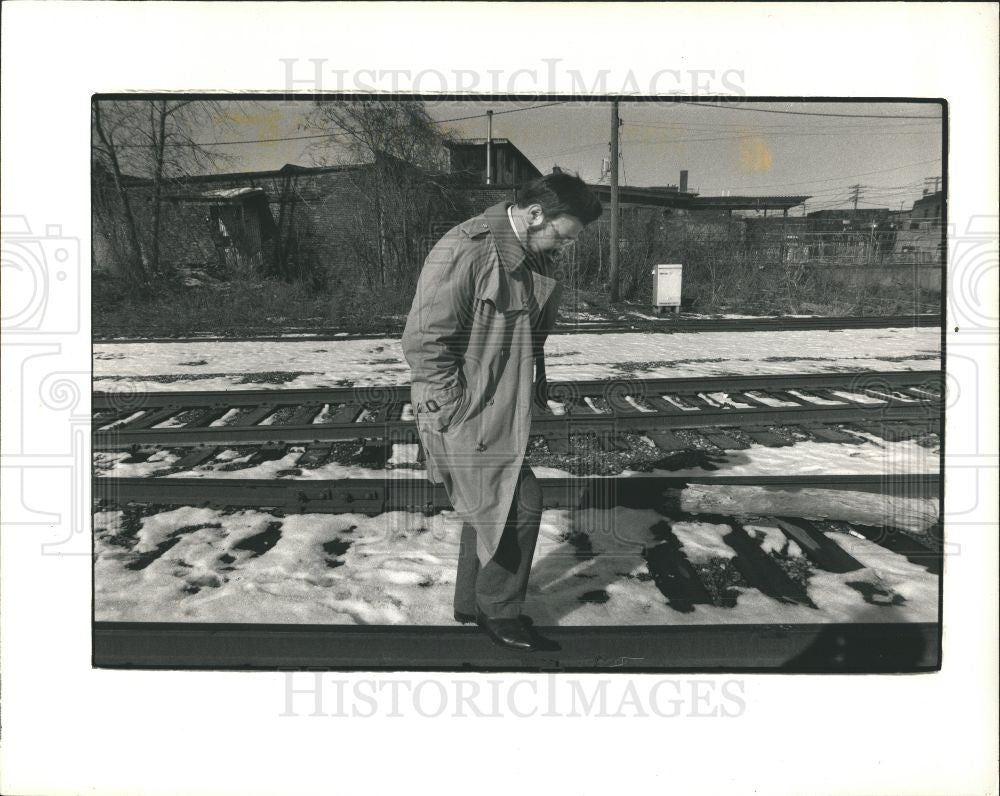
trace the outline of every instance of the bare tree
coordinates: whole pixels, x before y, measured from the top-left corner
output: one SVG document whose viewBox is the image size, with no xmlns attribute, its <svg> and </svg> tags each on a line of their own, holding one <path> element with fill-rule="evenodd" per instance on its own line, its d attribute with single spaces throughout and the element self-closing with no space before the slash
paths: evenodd
<svg viewBox="0 0 1000 796">
<path fill-rule="evenodd" d="M 127 277 L 134 282 L 145 282 L 149 277 L 162 274 L 161 249 L 162 209 L 165 185 L 183 180 L 186 176 L 211 170 L 232 159 L 211 149 L 209 145 L 195 140 L 196 135 L 214 127 L 225 126 L 226 110 L 220 102 L 157 99 L 153 100 L 95 100 L 92 105 L 92 156 L 95 174 L 110 173 L 123 216 L 128 250 L 121 257 Z M 128 184 L 130 177 L 146 178 L 151 182 L 150 230 L 147 237 L 141 233 Z M 95 203 L 95 212 L 113 212 L 113 208 Z M 115 226 L 114 218 L 104 220 L 107 227 Z"/>
<path fill-rule="evenodd" d="M 405 286 L 414 279 L 421 256 L 421 246 L 433 221 L 454 215 L 460 208 L 440 176 L 446 169 L 446 138 L 420 101 L 339 101 L 317 101 L 302 125 L 304 129 L 329 133 L 331 137 L 310 147 L 309 152 L 315 164 L 366 164 L 368 168 L 357 170 L 352 178 L 363 199 L 354 207 L 355 233 L 352 238 L 352 247 L 363 275 L 370 286 L 392 284 Z"/>
</svg>

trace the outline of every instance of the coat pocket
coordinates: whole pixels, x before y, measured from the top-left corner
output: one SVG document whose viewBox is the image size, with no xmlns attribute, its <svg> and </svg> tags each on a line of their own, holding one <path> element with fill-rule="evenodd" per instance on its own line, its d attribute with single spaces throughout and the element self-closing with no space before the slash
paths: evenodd
<svg viewBox="0 0 1000 796">
<path fill-rule="evenodd" d="M 430 401 L 420 406 L 417 410 L 417 422 L 428 427 L 432 430 L 441 433 L 446 432 L 453 425 L 466 398 L 467 390 L 463 389 L 447 400 L 440 402 L 433 401 L 432 405 L 437 408 L 432 409 L 427 406 Z"/>
</svg>

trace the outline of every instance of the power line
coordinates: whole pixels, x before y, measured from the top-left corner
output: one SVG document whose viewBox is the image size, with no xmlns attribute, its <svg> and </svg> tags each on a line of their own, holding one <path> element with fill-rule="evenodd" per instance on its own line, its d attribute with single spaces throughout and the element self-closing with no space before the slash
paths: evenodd
<svg viewBox="0 0 1000 796">
<path fill-rule="evenodd" d="M 749 132 L 736 135 L 713 137 L 671 138 L 661 141 L 633 141 L 632 143 L 643 145 L 663 146 L 680 143 L 694 143 L 762 139 L 766 140 L 783 136 L 815 137 L 820 136 L 843 136 L 841 132 L 821 132 L 817 131 L 807 132 L 790 132 L 773 132 L 759 133 Z M 892 135 L 902 136 L 907 135 L 916 135 L 927 136 L 929 131 L 902 131 L 892 133 Z M 859 134 L 863 131 L 859 130 Z"/>
<path fill-rule="evenodd" d="M 905 164 L 895 167 L 862 173 L 843 175 L 830 178 L 813 179 L 777 184 L 759 185 L 729 186 L 727 190 L 741 189 L 746 188 L 752 189 L 769 188 L 781 188 L 793 185 L 811 184 L 825 182 L 829 182 L 874 174 L 890 172 L 918 165 L 940 162 L 940 158 L 932 159 Z"/>
<path fill-rule="evenodd" d="M 253 139 L 213 142 L 180 142 L 172 146 L 180 146 L 201 147 L 263 143 L 268 143 L 301 140 L 311 140 L 325 138 L 334 138 L 352 135 L 359 132 L 350 130 L 342 132 L 260 139 Z M 495 112 L 494 115 L 506 114 L 533 110 L 563 104 L 559 102 L 554 102 L 527 108 L 519 108 Z M 449 122 L 480 118 L 486 118 L 486 112 L 480 114 L 439 120 L 432 120 L 434 124 L 441 124 Z M 149 144 L 118 144 L 119 147 L 145 147 Z"/>
<path fill-rule="evenodd" d="M 738 132 L 750 132 L 748 123 L 734 124 L 695 122 L 674 122 L 663 124 L 652 122 L 633 122 L 631 126 L 687 131 Z M 872 124 L 825 125 L 821 131 L 809 130 L 803 131 L 801 127 L 791 124 L 765 125 L 755 122 L 750 122 L 753 131 L 761 131 L 775 134 L 814 133 L 832 131 L 872 131 Z M 941 121 L 929 119 L 922 122 L 907 121 L 892 127 L 885 132 L 894 132 L 910 128 L 919 128 L 918 132 L 926 132 L 930 124 L 939 125 Z"/>
<path fill-rule="evenodd" d="M 562 102 L 552 102 L 527 108 L 519 108 L 500 111 L 495 111 L 493 116 L 535 110 L 542 108 L 565 104 Z M 434 121 L 439 124 L 448 122 L 466 120 L 480 118 L 485 118 L 486 112 L 480 114 L 439 120 Z"/>
<path fill-rule="evenodd" d="M 724 104 L 710 104 L 698 102 L 691 102 L 682 104 L 722 110 L 792 115 L 849 118 L 888 119 L 911 119 L 940 120 L 940 117 L 921 115 L 894 115 L 890 116 L 874 114 L 846 114 L 768 109 L 742 107 Z"/>
<path fill-rule="evenodd" d="M 240 140 L 216 142 L 181 142 L 170 145 L 173 146 L 181 146 L 202 147 L 245 144 L 278 142 L 283 141 L 302 140 L 339 137 L 352 134 L 347 132 L 333 133 L 261 139 Z M 145 147 L 150 144 L 130 143 L 115 144 L 116 147 Z"/>
</svg>

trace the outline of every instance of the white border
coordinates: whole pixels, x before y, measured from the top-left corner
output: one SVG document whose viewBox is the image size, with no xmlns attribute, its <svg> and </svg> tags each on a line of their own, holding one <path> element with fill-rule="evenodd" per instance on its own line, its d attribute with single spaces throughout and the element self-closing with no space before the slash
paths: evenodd
<svg viewBox="0 0 1000 796">
<path fill-rule="evenodd" d="M 972 507 L 949 537 L 963 548 L 946 566 L 945 667 L 940 674 L 887 677 L 744 677 L 746 710 L 734 719 L 488 719 L 372 718 L 283 718 L 284 682 L 281 675 L 93 671 L 89 665 L 90 562 L 88 556 L 39 555 L 44 526 L 13 525 L 4 530 L 2 568 L 3 793 L 281 794 L 423 790 L 494 792 L 561 786 L 565 792 L 597 793 L 653 787 L 685 794 L 975 794 L 996 792 L 997 545 L 996 484 L 996 308 L 987 321 L 967 309 L 979 299 L 956 291 L 953 315 L 963 327 L 947 339 L 966 400 L 948 416 L 948 503 Z M 9 2 L 2 6 L 2 213 L 27 217 L 36 233 L 50 223 L 80 240 L 84 266 L 79 301 L 88 307 L 89 196 L 89 100 L 92 92 L 122 90 L 284 90 L 281 58 L 324 59 L 354 74 L 361 69 L 516 70 L 554 57 L 587 75 L 611 68 L 611 86 L 628 71 L 648 76 L 664 68 L 738 70 L 747 95 L 945 97 L 951 109 L 950 221 L 962 234 L 976 215 L 997 215 L 997 7 L 992 4 L 372 4 Z M 85 394 L 53 424 L 50 404 L 25 399 L 18 384 L 35 366 L 21 357 L 24 345 L 57 344 L 48 370 L 79 376 L 89 370 L 89 318 L 84 309 L 78 334 L 4 338 L 4 455 L 24 454 L 39 467 L 52 466 L 51 511 L 66 496 L 68 471 L 88 459 L 65 440 L 67 424 L 89 413 Z M 956 286 L 982 264 L 972 256 L 957 261 Z M 23 447 L 42 424 L 55 427 L 37 451 Z M 5 491 L 5 520 L 18 508 Z M 543 91 L 573 92 L 565 80 Z"/>
</svg>

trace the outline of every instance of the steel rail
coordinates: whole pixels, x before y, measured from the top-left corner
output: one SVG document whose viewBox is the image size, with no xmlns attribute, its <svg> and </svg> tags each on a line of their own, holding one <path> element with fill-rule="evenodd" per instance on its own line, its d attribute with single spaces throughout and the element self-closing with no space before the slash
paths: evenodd
<svg viewBox="0 0 1000 796">
<path fill-rule="evenodd" d="M 848 371 L 836 373 L 818 373 L 639 379 L 626 378 L 549 382 L 550 390 L 560 397 L 603 397 L 627 394 L 639 398 L 664 392 L 686 394 L 701 392 L 837 388 L 846 390 L 883 387 L 888 388 L 914 386 L 931 388 L 940 391 L 943 384 L 943 373 L 939 370 L 922 371 Z M 189 408 L 225 406 L 233 408 L 263 404 L 283 405 L 316 403 L 359 402 L 381 405 L 387 402 L 407 402 L 411 388 L 406 384 L 392 386 L 342 387 L 295 389 L 273 389 L 198 391 L 153 391 L 136 394 L 130 391 L 94 391 L 92 401 L 93 411 L 120 409 L 133 411 L 170 406 Z"/>
<path fill-rule="evenodd" d="M 660 332 L 667 333 L 713 331 L 779 331 L 940 327 L 943 321 L 940 314 L 918 314 L 894 316 L 791 318 L 703 319 L 637 319 L 629 321 L 603 320 L 590 321 L 567 319 L 557 324 L 554 334 L 595 334 L 645 332 Z M 339 328 L 297 328 L 282 334 L 275 334 L 271 329 L 251 330 L 230 336 L 215 335 L 134 337 L 112 336 L 113 332 L 95 333 L 94 342 L 104 344 L 231 342 L 319 342 L 380 339 L 400 337 L 403 326 L 388 326 L 379 330 Z"/>
<path fill-rule="evenodd" d="M 433 512 L 451 508 L 444 486 L 421 478 L 388 478 L 325 480 L 287 479 L 166 478 L 132 478 L 94 477 L 92 491 L 96 506 L 140 504 L 205 506 L 221 508 L 272 508 L 298 513 L 360 513 L 374 515 L 403 510 Z M 613 507 L 664 509 L 671 492 L 695 485 L 724 486 L 755 486 L 774 491 L 808 489 L 840 490 L 912 497 L 939 498 L 941 478 L 936 474 L 831 475 L 795 476 L 683 476 L 539 478 L 545 508 Z"/>
<path fill-rule="evenodd" d="M 479 629 L 453 626 L 344 626 L 307 624 L 161 623 L 101 622 L 93 623 L 93 665 L 106 668 L 271 670 L 464 671 L 684 672 L 897 673 L 940 669 L 940 627 L 934 623 L 850 623 L 686 625 L 643 625 L 619 627 L 548 626 L 543 633 L 562 647 L 558 652 L 517 653 L 496 648 Z M 668 711 L 677 695 L 672 691 L 655 709 Z M 315 714 L 317 702 L 306 698 L 301 715 Z M 325 715 L 334 715 L 335 706 L 327 706 Z M 316 686 L 311 677 L 305 687 Z"/>
<path fill-rule="evenodd" d="M 890 404 L 877 406 L 759 408 L 755 409 L 703 410 L 682 413 L 638 412 L 633 415 L 616 415 L 585 417 L 570 415 L 533 417 L 530 434 L 558 437 L 590 433 L 602 435 L 626 431 L 641 431 L 716 428 L 723 429 L 773 424 L 877 422 L 882 423 L 915 421 L 930 424 L 939 420 L 939 405 Z M 155 429 L 116 428 L 93 434 L 93 450 L 116 450 L 138 446 L 175 447 L 208 446 L 238 446 L 270 443 L 299 445 L 362 439 L 377 439 L 416 442 L 416 427 L 413 421 L 394 420 L 381 423 L 360 423 L 250 426 L 186 427 Z"/>
</svg>

